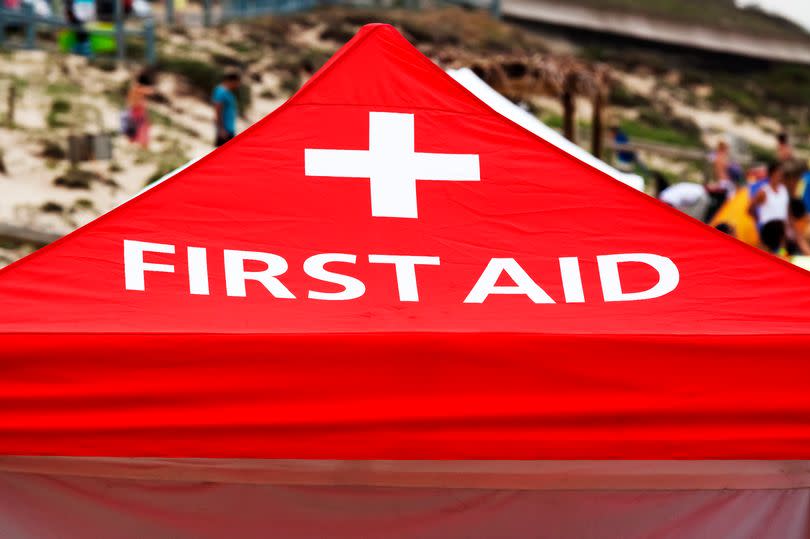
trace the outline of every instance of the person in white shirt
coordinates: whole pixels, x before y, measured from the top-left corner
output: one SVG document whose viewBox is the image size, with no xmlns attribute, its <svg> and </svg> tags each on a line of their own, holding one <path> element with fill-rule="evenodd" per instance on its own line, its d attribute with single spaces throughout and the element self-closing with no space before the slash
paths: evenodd
<svg viewBox="0 0 810 539">
<path fill-rule="evenodd" d="M 790 195 L 784 183 L 784 171 L 781 165 L 772 166 L 768 180 L 755 187 L 749 209 L 749 213 L 756 219 L 761 241 L 766 249 L 773 253 L 777 253 L 783 248 L 789 217 L 789 209 Z"/>
</svg>

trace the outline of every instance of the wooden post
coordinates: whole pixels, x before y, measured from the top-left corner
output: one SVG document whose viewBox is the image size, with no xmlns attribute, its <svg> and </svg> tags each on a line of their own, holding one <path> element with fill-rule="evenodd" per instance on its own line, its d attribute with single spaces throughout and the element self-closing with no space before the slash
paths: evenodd
<svg viewBox="0 0 810 539">
<path fill-rule="evenodd" d="M 604 97 L 602 91 L 598 90 L 593 102 L 592 113 L 591 148 L 591 153 L 598 158 L 601 159 L 603 148 L 603 119 Z"/>
<path fill-rule="evenodd" d="M 204 0 L 203 5 L 203 25 L 206 27 L 210 27 L 212 24 L 212 0 Z"/>
<path fill-rule="evenodd" d="M 144 23 L 144 29 L 143 29 L 145 44 L 145 53 L 147 65 L 152 66 L 156 64 L 156 43 L 154 27 L 154 23 L 151 19 L 147 19 Z"/>
<path fill-rule="evenodd" d="M 490 9 L 490 13 L 493 18 L 500 19 L 501 15 L 501 0 L 491 0 Z"/>
<path fill-rule="evenodd" d="M 563 133 L 566 138 L 572 142 L 576 142 L 575 121 L 576 123 L 575 98 L 573 92 L 565 89 L 561 97 L 563 109 Z"/>
<path fill-rule="evenodd" d="M 22 9 L 25 20 L 25 48 L 30 49 L 36 49 L 36 15 L 32 4 L 27 2 L 22 4 Z"/>
<path fill-rule="evenodd" d="M 14 80 L 11 80 L 8 91 L 7 102 L 7 111 L 6 122 L 8 127 L 14 127 L 15 123 L 15 114 L 16 94 L 17 88 Z"/>
<path fill-rule="evenodd" d="M 126 44 L 124 22 L 124 13 L 123 0 L 114 0 L 115 35 L 116 43 L 116 50 L 117 60 L 119 64 L 123 64 L 126 57 Z"/>
<path fill-rule="evenodd" d="M 165 0 L 165 10 L 166 24 L 169 26 L 173 26 L 175 21 L 174 6 L 174 0 Z"/>
<path fill-rule="evenodd" d="M 5 24 L 6 26 L 5 17 L 5 10 L 0 7 L 0 47 L 4 46 L 5 38 Z"/>
</svg>

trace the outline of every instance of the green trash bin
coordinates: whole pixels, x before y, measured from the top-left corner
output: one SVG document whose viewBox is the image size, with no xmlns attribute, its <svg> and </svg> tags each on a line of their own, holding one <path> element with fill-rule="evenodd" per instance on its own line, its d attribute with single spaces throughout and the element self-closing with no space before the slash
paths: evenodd
<svg viewBox="0 0 810 539">
<path fill-rule="evenodd" d="M 93 54 L 115 53 L 117 49 L 114 31 L 114 24 L 110 23 L 91 23 L 86 25 L 90 40 L 90 47 Z M 69 53 L 76 51 L 77 40 L 75 31 L 71 29 L 66 29 L 59 32 L 57 40 L 60 51 Z"/>
</svg>

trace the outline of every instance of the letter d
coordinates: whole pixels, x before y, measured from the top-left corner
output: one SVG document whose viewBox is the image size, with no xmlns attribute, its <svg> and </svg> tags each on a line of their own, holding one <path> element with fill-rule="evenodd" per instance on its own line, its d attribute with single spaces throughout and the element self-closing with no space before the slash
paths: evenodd
<svg viewBox="0 0 810 539">
<path fill-rule="evenodd" d="M 675 264 L 668 258 L 654 254 L 640 253 L 621 254 L 597 256 L 597 260 L 604 300 L 608 302 L 623 301 L 634 301 L 650 299 L 660 297 L 674 290 L 679 282 L 679 272 Z M 647 290 L 639 292 L 623 292 L 618 266 L 622 262 L 643 263 L 655 269 L 659 275 L 659 280 L 655 285 Z"/>
</svg>

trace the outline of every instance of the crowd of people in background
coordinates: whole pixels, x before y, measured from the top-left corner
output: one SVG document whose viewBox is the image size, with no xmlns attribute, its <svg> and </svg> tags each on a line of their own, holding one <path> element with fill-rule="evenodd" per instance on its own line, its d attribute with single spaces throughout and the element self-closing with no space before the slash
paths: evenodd
<svg viewBox="0 0 810 539">
<path fill-rule="evenodd" d="M 777 147 L 775 159 L 772 163 L 751 165 L 745 172 L 732 158 L 728 143 L 724 141 L 719 142 L 710 157 L 712 165 L 712 178 L 705 184 L 682 182 L 670 186 L 659 177 L 658 196 L 660 200 L 723 231 L 780 256 L 810 255 L 810 218 L 807 213 L 810 206 L 810 176 L 806 162 L 796 158 L 787 134 L 781 132 L 777 137 Z M 750 233 L 743 231 L 747 227 L 751 229 Z"/>
<path fill-rule="evenodd" d="M 768 176 L 752 183 L 748 187 L 750 194 L 749 213 L 755 219 L 762 246 L 774 254 L 787 255 L 810 255 L 810 247 L 805 236 L 807 229 L 807 202 L 805 198 L 806 184 L 810 179 L 806 175 L 806 166 L 800 161 L 793 158 L 792 154 L 784 153 L 783 160 L 772 164 L 768 170 Z"/>
</svg>

